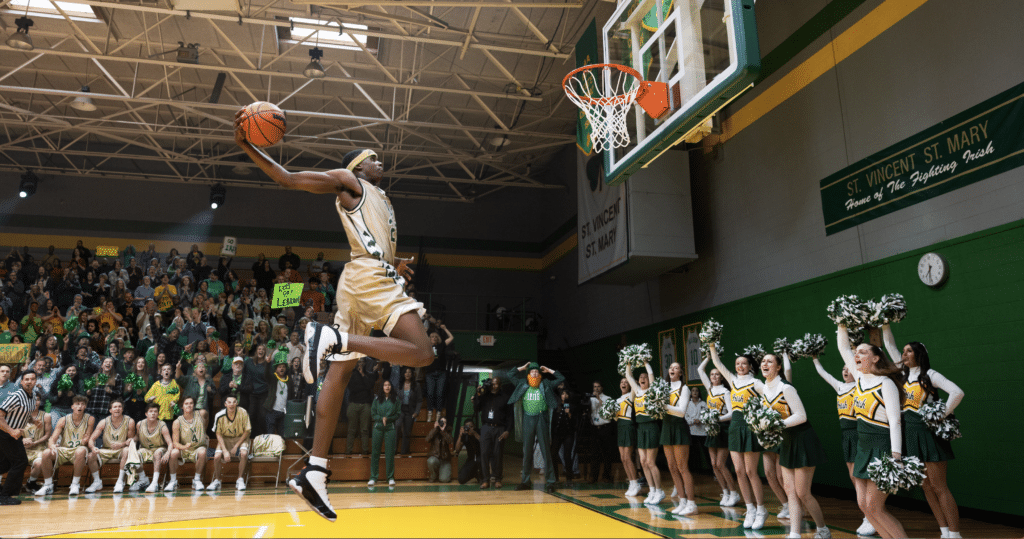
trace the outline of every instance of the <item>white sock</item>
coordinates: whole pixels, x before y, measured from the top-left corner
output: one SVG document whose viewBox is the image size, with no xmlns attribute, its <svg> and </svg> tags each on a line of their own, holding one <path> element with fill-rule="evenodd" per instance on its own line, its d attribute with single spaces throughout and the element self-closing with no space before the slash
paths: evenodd
<svg viewBox="0 0 1024 539">
<path fill-rule="evenodd" d="M 38 476 L 29 475 L 29 481 L 32 482 L 36 481 L 38 478 Z"/>
<path fill-rule="evenodd" d="M 754 504 L 746 503 L 748 504 L 745 504 L 747 512 L 754 512 L 756 511 L 755 506 Z"/>
<path fill-rule="evenodd" d="M 762 506 L 757 506 L 757 509 L 755 509 L 759 512 L 765 513 L 767 512 L 765 506 L 761 505 Z"/>
<path fill-rule="evenodd" d="M 154 472 L 153 478 L 151 482 L 152 483 L 159 483 L 159 477 L 160 473 L 158 472 Z"/>
<path fill-rule="evenodd" d="M 170 473 L 169 476 L 170 481 L 176 481 L 176 473 Z"/>
<path fill-rule="evenodd" d="M 194 481 L 200 481 L 201 483 L 202 479 L 201 474 L 197 473 L 196 473 L 194 477 Z"/>
<path fill-rule="evenodd" d="M 80 477 L 73 477 L 72 481 L 72 485 L 79 485 L 80 483 Z"/>
<path fill-rule="evenodd" d="M 943 527 L 939 526 L 940 532 L 940 537 L 947 537 L 949 532 L 949 531 L 948 527 Z"/>
<path fill-rule="evenodd" d="M 312 465 L 319 466 L 326 469 L 327 467 L 327 459 L 321 457 L 309 456 L 309 464 Z"/>
<path fill-rule="evenodd" d="M 94 481 L 101 481 L 100 475 L 99 471 L 95 471 L 97 472 L 93 472 L 92 475 Z"/>
<path fill-rule="evenodd" d="M 126 473 L 124 469 L 120 469 L 118 477 L 117 482 L 123 483 L 125 478 Z"/>
<path fill-rule="evenodd" d="M 339 331 L 340 339 L 341 337 L 340 343 L 342 352 L 348 352 L 348 333 Z"/>
<path fill-rule="evenodd" d="M 53 481 L 52 477 L 48 478 L 44 478 L 44 486 L 48 486 L 52 485 Z"/>
</svg>

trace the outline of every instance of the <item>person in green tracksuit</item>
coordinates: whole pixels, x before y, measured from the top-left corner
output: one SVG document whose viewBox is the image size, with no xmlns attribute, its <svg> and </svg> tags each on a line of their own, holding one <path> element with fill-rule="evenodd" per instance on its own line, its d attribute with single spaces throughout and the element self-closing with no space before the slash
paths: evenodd
<svg viewBox="0 0 1024 539">
<path fill-rule="evenodd" d="M 556 479 L 555 470 L 550 454 L 550 416 L 555 407 L 561 406 L 554 389 L 565 379 L 561 374 L 546 367 L 539 366 L 536 362 L 530 362 L 520 367 L 511 370 L 502 378 L 514 381 L 517 386 L 508 402 L 512 404 L 521 400 L 523 408 L 522 432 L 523 438 L 523 465 L 520 484 L 514 490 L 526 490 L 532 488 L 531 475 L 533 468 L 534 445 L 536 440 L 544 457 L 544 467 L 547 492 L 554 492 Z M 549 381 L 542 378 L 543 373 L 553 374 L 554 378 Z"/>
<path fill-rule="evenodd" d="M 380 451 L 382 441 L 384 441 L 386 469 L 389 486 L 395 486 L 394 471 L 394 460 L 397 448 L 397 437 L 396 424 L 400 415 L 401 407 L 396 397 L 396 393 L 389 380 L 385 380 L 382 385 L 381 390 L 375 398 L 371 406 L 372 426 L 371 458 L 370 463 L 370 478 L 367 485 L 373 487 L 378 476 Z"/>
</svg>

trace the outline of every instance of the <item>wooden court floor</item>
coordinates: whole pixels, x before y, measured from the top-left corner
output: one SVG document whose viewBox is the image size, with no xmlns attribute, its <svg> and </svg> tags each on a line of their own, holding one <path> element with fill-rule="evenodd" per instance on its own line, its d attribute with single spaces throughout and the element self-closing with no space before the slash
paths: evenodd
<svg viewBox="0 0 1024 539">
<path fill-rule="evenodd" d="M 675 506 L 667 501 L 656 507 L 642 505 L 642 497 L 628 499 L 623 496 L 626 484 L 585 483 L 550 494 L 540 491 L 541 476 L 534 474 L 535 490 L 514 492 L 514 479 L 498 490 L 481 491 L 475 482 L 465 485 L 402 481 L 393 490 L 386 486 L 369 489 L 363 482 L 330 483 L 331 500 L 340 517 L 332 524 L 312 513 L 289 489 L 258 486 L 238 493 L 230 486 L 219 492 L 194 494 L 189 487 L 172 494 L 112 494 L 109 484 L 102 493 L 68 498 L 66 487 L 45 498 L 22 497 L 22 505 L 0 508 L 0 537 L 203 537 L 210 538 L 233 537 L 565 537 L 785 537 L 788 523 L 774 517 L 780 507 L 765 487 L 770 515 L 765 528 L 756 532 L 742 529 L 743 508 L 723 508 L 718 505 L 719 490 L 709 476 L 696 475 L 700 513 L 691 517 L 678 517 L 667 513 Z M 819 498 L 834 537 L 853 537 L 852 531 L 861 523 L 861 516 L 852 500 Z M 902 521 L 911 537 L 938 537 L 938 531 L 931 514 L 895 509 L 894 514 Z M 963 537 L 1024 537 L 1024 529 L 962 519 Z M 518 478 L 518 470 L 506 460 L 506 478 Z M 812 537 L 814 528 L 806 522 L 803 537 Z"/>
</svg>

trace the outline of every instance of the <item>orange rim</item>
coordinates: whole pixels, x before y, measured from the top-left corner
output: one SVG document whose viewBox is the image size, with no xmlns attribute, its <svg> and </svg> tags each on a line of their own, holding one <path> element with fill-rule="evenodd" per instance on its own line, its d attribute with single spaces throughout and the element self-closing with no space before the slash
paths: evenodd
<svg viewBox="0 0 1024 539">
<path fill-rule="evenodd" d="M 586 103 L 596 105 L 617 105 L 629 102 L 628 94 L 626 94 L 596 98 L 580 95 L 573 91 L 568 85 L 569 80 L 575 75 L 583 71 L 601 68 L 613 68 L 632 76 L 641 83 L 636 93 L 637 99 L 641 96 L 645 88 L 641 74 L 633 68 L 624 65 L 608 63 L 601 64 L 593 64 L 580 67 L 573 70 L 564 77 L 562 83 L 563 88 L 566 93 Z"/>
</svg>

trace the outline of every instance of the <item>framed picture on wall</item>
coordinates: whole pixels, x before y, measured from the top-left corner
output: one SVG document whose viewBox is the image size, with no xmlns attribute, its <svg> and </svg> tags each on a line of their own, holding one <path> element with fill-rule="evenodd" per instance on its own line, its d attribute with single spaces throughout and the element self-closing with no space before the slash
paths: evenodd
<svg viewBox="0 0 1024 539">
<path fill-rule="evenodd" d="M 698 372 L 701 360 L 700 349 L 700 340 L 699 336 L 701 329 L 701 323 L 687 325 L 682 327 L 682 336 L 684 364 L 686 380 L 688 384 L 702 384 Z"/>
<path fill-rule="evenodd" d="M 658 333 L 658 340 L 660 355 L 660 363 L 659 370 L 660 374 L 664 379 L 668 380 L 668 370 L 672 363 L 677 361 L 676 333 L 675 328 L 663 331 Z"/>
</svg>

